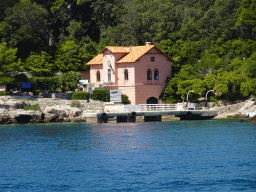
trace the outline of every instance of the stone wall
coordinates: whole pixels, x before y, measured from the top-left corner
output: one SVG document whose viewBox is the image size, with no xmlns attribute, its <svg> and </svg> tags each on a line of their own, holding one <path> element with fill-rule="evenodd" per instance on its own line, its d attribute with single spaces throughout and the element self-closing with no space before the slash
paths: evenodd
<svg viewBox="0 0 256 192">
<path fill-rule="evenodd" d="M 105 105 L 105 103 L 103 102 L 91 100 L 89 100 L 89 102 L 86 100 L 73 100 L 59 99 L 47 98 L 29 97 L 25 97 L 19 96 L 21 97 L 15 96 L 17 97 L 5 96 L 0 96 L 0 104 L 2 105 L 6 104 L 7 105 L 15 104 L 16 107 L 17 103 L 26 103 L 26 105 L 33 105 L 38 104 L 40 107 L 42 111 L 44 111 L 46 107 L 60 106 L 63 107 L 71 107 L 71 103 L 73 103 L 74 107 L 78 107 L 77 106 L 83 110 L 85 112 L 103 112 Z"/>
</svg>

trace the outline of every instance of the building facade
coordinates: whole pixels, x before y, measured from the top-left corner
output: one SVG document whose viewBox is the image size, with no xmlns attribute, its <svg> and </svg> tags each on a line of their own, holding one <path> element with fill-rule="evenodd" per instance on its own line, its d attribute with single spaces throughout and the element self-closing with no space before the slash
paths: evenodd
<svg viewBox="0 0 256 192">
<path fill-rule="evenodd" d="M 97 87 L 102 87 L 110 90 L 117 89 L 122 90 L 122 94 L 128 95 L 131 105 L 151 103 L 160 103 L 159 98 L 160 95 L 166 87 L 166 81 L 167 77 L 171 77 L 171 65 L 172 59 L 158 48 L 150 43 L 146 43 L 146 46 L 125 47 L 107 46 L 97 56 L 87 63 L 90 67 L 90 83 Z"/>
</svg>

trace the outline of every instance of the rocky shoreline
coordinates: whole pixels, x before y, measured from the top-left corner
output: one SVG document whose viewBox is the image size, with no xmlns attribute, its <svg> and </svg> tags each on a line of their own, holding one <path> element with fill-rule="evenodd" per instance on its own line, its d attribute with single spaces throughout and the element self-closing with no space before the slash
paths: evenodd
<svg viewBox="0 0 256 192">
<path fill-rule="evenodd" d="M 89 102 L 85 100 L 74 101 L 70 100 L 63 99 L 41 98 L 24 97 L 14 98 L 10 96 L 0 96 L 0 124 L 37 123 L 65 122 L 81 122 L 90 121 L 90 115 L 87 114 L 98 113 L 103 113 L 106 103 L 103 102 L 90 100 Z M 256 112 L 256 106 L 255 97 L 250 99 L 236 104 L 231 104 L 219 107 L 214 107 L 214 109 L 218 109 L 219 113 L 214 119 L 221 119 L 234 118 L 241 119 L 241 121 L 246 122 L 250 121 L 252 122 L 256 122 L 256 117 L 252 118 L 247 118 L 248 112 L 252 113 Z M 39 110 L 24 110 L 24 105 L 28 108 L 35 105 L 38 105 Z M 163 120 L 170 120 L 170 117 L 163 117 Z"/>
<path fill-rule="evenodd" d="M 81 109 L 73 107 L 67 108 L 65 109 L 59 106 L 55 106 L 57 107 L 47 107 L 45 111 L 26 110 L 20 109 L 8 110 L 4 109 L 0 109 L 0 124 L 5 124 L 20 123 L 18 124 L 27 123 L 39 123 L 60 122 L 79 122 L 86 121 L 86 117 L 82 115 L 84 113 Z"/>
<path fill-rule="evenodd" d="M 68 100 L 62 99 L 40 98 L 20 97 L 19 99 L 6 96 L 0 98 L 0 124 L 25 123 L 39 123 L 62 122 L 82 122 L 88 120 L 86 113 L 98 112 L 102 112 L 104 108 L 105 104 L 99 101 L 91 101 L 89 102 L 85 100 L 75 101 Z M 32 106 L 34 106 L 37 105 L 39 109 L 35 110 L 24 110 L 24 105 L 28 109 Z"/>
<path fill-rule="evenodd" d="M 213 119 L 220 119 L 235 118 L 239 119 L 248 118 L 248 114 L 251 114 L 256 113 L 256 102 L 255 98 L 251 98 L 245 101 L 239 102 L 235 104 L 227 104 L 223 106 L 213 108 L 218 110 L 218 116 L 217 116 Z"/>
</svg>

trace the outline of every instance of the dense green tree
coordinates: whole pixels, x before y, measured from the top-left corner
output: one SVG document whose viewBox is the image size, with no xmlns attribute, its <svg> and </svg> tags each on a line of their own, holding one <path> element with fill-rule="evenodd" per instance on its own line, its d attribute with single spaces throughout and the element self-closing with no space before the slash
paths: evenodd
<svg viewBox="0 0 256 192">
<path fill-rule="evenodd" d="M 241 32 L 242 36 L 249 38 L 255 38 L 256 26 L 256 0 L 242 0 L 240 7 L 237 10 L 238 16 L 237 21 L 235 24 L 235 28 L 239 28 L 239 29 Z"/>
<path fill-rule="evenodd" d="M 48 16 L 47 10 L 40 6 L 35 3 L 29 1 L 25 1 L 17 4 L 11 9 L 7 13 L 7 15 L 3 21 L 0 26 L 0 31 L 6 42 L 13 48 L 18 47 L 18 57 L 23 58 L 28 56 L 29 52 L 43 46 L 47 44 L 49 36 L 49 32 L 47 26 L 47 14 Z"/>
<path fill-rule="evenodd" d="M 72 71 L 68 72 L 62 75 L 61 77 L 62 87 L 67 87 L 71 90 L 75 90 L 73 89 L 77 88 L 78 83 L 81 78 L 81 73 Z"/>
<path fill-rule="evenodd" d="M 47 53 L 43 51 L 42 50 L 39 54 L 35 53 L 31 53 L 31 55 L 26 59 L 25 64 L 25 69 L 29 72 L 35 75 L 36 76 L 48 76 L 52 74 L 54 65 L 50 55 Z"/>
<path fill-rule="evenodd" d="M 92 59 L 97 53 L 97 47 L 96 43 L 92 41 L 89 37 L 85 37 L 87 38 L 82 38 L 82 39 L 79 43 L 74 39 L 71 38 L 66 40 L 65 43 L 61 44 L 58 48 L 55 59 L 54 71 L 59 71 L 57 72 L 66 71 L 72 71 L 85 70 L 89 67 L 85 65 L 88 61 Z"/>
<path fill-rule="evenodd" d="M 16 55 L 17 51 L 17 48 L 13 49 L 14 48 L 8 48 L 6 44 L 7 43 L 3 43 L 1 44 L 0 45 L 0 74 L 1 76 L 6 74 L 7 72 L 18 71 L 23 71 L 24 67 L 23 69 L 22 63 L 19 58 L 18 60 Z"/>
<path fill-rule="evenodd" d="M 242 82 L 241 85 L 241 91 L 244 96 L 248 96 L 252 95 L 256 96 L 256 78 L 252 79 L 250 79 L 245 82 Z"/>
</svg>

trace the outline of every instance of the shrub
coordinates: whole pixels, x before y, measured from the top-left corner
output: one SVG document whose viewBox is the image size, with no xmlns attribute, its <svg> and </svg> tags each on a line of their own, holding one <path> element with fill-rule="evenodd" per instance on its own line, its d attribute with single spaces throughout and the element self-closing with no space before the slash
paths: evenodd
<svg viewBox="0 0 256 192">
<path fill-rule="evenodd" d="M 72 94 L 72 98 L 70 99 L 75 100 L 89 100 L 89 94 L 90 96 L 89 92 L 75 92 Z"/>
<path fill-rule="evenodd" d="M 75 107 L 80 108 L 81 107 L 81 103 L 78 101 L 72 101 L 71 103 L 71 107 Z"/>
<path fill-rule="evenodd" d="M 62 87 L 61 90 L 63 93 L 67 91 L 70 91 L 69 87 Z"/>
<path fill-rule="evenodd" d="M 40 89 L 42 90 L 47 89 L 51 89 L 55 90 L 59 87 L 61 86 L 61 80 L 59 76 L 55 76 L 57 77 L 35 77 L 29 78 L 28 82 L 29 81 L 30 81 L 32 85 L 32 89 Z"/>
<path fill-rule="evenodd" d="M 87 88 L 87 84 L 84 84 L 83 87 Z"/>
<path fill-rule="evenodd" d="M 66 73 L 61 76 L 47 77 L 32 77 L 28 79 L 32 84 L 32 89 L 39 89 L 43 90 L 46 89 L 51 89 L 55 90 L 62 86 L 62 90 L 65 91 L 73 90 L 76 88 L 79 81 L 80 78 L 81 80 L 81 73 L 71 71 Z M 10 81 L 11 81 L 11 79 L 7 79 Z"/>
<path fill-rule="evenodd" d="M 33 95 L 39 95 L 40 91 L 41 90 L 33 90 Z"/>
<path fill-rule="evenodd" d="M 105 102 L 109 102 L 109 90 L 105 89 L 95 89 L 97 90 L 93 90 L 93 93 L 92 98 L 95 100 L 101 100 Z"/>
<path fill-rule="evenodd" d="M 24 106 L 23 105 L 23 109 L 27 111 L 28 110 L 39 110 L 40 111 L 41 110 L 39 106 L 39 104 L 34 104 L 36 105 Z"/>
<path fill-rule="evenodd" d="M 124 94 L 122 94 L 122 103 L 125 104 L 130 104 L 130 101 L 128 100 L 128 96 Z"/>
<path fill-rule="evenodd" d="M 69 87 L 70 90 L 75 90 L 73 89 L 77 88 L 77 83 L 78 85 L 80 78 L 81 80 L 81 73 L 72 71 L 71 71 L 69 72 L 68 72 L 62 75 L 61 77 L 62 85 L 65 87 Z"/>
<path fill-rule="evenodd" d="M 4 96 L 7 95 L 7 92 L 3 91 L 0 91 L 0 96 Z"/>
</svg>

